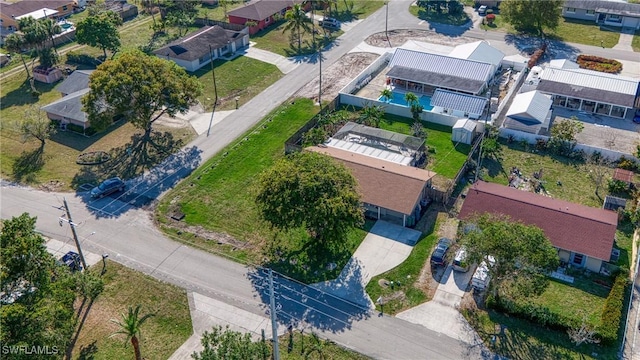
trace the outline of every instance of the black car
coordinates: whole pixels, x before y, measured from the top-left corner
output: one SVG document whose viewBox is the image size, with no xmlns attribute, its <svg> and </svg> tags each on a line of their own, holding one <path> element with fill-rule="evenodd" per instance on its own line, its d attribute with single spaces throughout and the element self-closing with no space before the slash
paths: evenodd
<svg viewBox="0 0 640 360">
<path fill-rule="evenodd" d="M 79 254 L 75 252 L 71 251 L 69 251 L 61 258 L 61 262 L 65 265 L 69 267 L 72 272 L 79 271 L 83 270 L 82 269 L 81 260 Z"/>
<path fill-rule="evenodd" d="M 103 181 L 100 185 L 96 187 L 91 190 L 91 198 L 101 198 L 111 194 L 118 191 L 124 191 L 126 185 L 123 180 L 118 177 L 114 177 Z"/>
<path fill-rule="evenodd" d="M 452 241 L 446 238 L 440 238 L 436 247 L 431 256 L 430 260 L 432 265 L 436 266 L 445 264 L 447 251 L 448 251 L 451 245 Z"/>
</svg>

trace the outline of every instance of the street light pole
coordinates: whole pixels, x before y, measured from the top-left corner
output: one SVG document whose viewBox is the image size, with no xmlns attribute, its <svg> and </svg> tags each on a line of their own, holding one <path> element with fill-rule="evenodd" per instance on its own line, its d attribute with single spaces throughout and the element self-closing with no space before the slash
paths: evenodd
<svg viewBox="0 0 640 360">
<path fill-rule="evenodd" d="M 388 8 L 389 0 L 387 0 L 386 2 L 385 0 L 385 5 L 386 9 L 385 14 L 385 35 L 388 41 Z"/>
<path fill-rule="evenodd" d="M 210 131 L 212 124 L 218 100 L 217 87 L 216 83 L 215 72 L 213 62 L 213 54 L 212 50 L 211 45 L 209 45 L 210 61 L 212 73 L 214 89 L 215 96 L 214 101 L 212 112 L 209 125 L 207 132 L 207 138 L 210 134 Z M 239 100 L 236 100 L 236 109 L 237 107 L 237 101 Z"/>
</svg>

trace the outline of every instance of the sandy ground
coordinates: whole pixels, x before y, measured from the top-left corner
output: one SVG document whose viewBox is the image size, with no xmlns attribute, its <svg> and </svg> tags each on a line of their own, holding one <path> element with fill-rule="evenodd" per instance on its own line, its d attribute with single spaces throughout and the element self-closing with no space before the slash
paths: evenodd
<svg viewBox="0 0 640 360">
<path fill-rule="evenodd" d="M 478 41 L 477 39 L 465 37 L 451 37 L 435 33 L 435 32 L 424 30 L 392 30 L 388 32 L 388 40 L 383 32 L 371 35 L 364 42 L 370 45 L 380 47 L 397 47 L 403 45 L 409 40 L 424 42 L 441 45 L 452 46 Z"/>
</svg>

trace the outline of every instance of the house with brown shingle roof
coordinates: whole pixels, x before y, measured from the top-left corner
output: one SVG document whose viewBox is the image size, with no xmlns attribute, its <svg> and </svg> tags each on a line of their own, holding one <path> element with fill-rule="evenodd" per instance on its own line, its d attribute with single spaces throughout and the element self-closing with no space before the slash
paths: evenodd
<svg viewBox="0 0 640 360">
<path fill-rule="evenodd" d="M 368 217 L 385 220 L 401 224 L 405 226 L 412 226 L 419 220 L 419 216 L 427 198 L 427 189 L 436 173 L 411 166 L 406 166 L 374 157 L 333 147 L 312 146 L 305 149 L 306 150 L 328 155 L 344 164 L 350 170 L 357 181 L 363 204 Z"/>
<path fill-rule="evenodd" d="M 474 216 L 486 213 L 507 215 L 514 220 L 541 228 L 549 239 L 553 246 L 557 248 L 561 261 L 596 272 L 600 272 L 603 262 L 610 262 L 616 231 L 618 216 L 616 212 L 602 209 L 589 207 L 497 184 L 483 182 L 479 181 L 470 187 L 459 215 L 460 220 L 467 220 Z"/>
</svg>

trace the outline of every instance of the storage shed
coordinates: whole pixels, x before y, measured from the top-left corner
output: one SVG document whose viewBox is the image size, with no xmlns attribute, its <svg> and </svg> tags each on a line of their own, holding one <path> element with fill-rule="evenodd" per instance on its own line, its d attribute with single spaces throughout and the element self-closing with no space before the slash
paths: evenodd
<svg viewBox="0 0 640 360">
<path fill-rule="evenodd" d="M 452 141 L 458 143 L 471 144 L 473 140 L 476 131 L 477 123 L 470 119 L 459 119 L 453 127 L 452 134 Z"/>
</svg>

